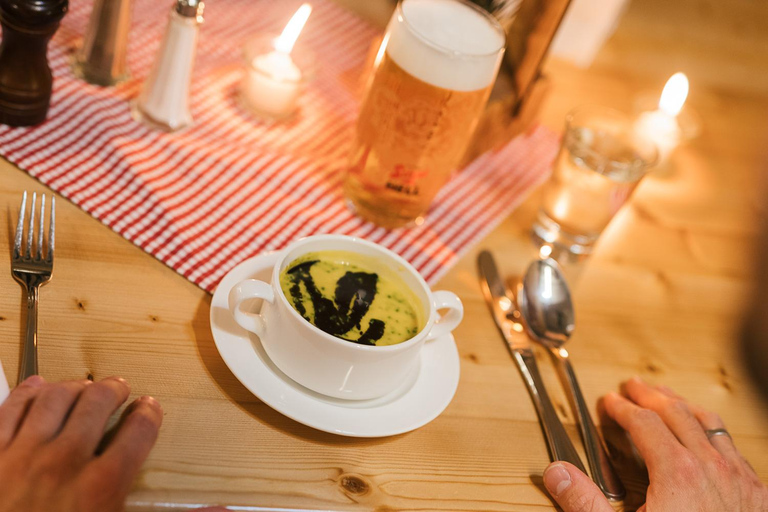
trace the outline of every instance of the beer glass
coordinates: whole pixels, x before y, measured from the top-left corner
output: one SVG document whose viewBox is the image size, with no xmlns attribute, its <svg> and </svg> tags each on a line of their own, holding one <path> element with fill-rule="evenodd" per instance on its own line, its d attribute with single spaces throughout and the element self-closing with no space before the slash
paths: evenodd
<svg viewBox="0 0 768 512">
<path fill-rule="evenodd" d="M 393 228 L 419 222 L 439 190 L 449 179 L 466 150 L 495 80 L 505 45 L 504 31 L 492 15 L 465 0 L 402 0 L 397 6 L 377 54 L 357 123 L 351 160 L 344 184 L 345 196 L 358 214 L 384 227 Z"/>
</svg>

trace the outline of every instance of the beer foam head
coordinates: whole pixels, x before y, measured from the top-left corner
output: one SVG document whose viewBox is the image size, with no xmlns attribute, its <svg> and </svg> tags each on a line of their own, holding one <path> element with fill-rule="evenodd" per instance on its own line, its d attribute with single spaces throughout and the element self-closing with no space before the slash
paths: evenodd
<svg viewBox="0 0 768 512">
<path fill-rule="evenodd" d="M 452 90 L 471 91 L 488 87 L 495 78 L 505 41 L 503 30 L 492 18 L 476 9 L 457 0 L 403 0 L 389 24 L 389 38 L 386 50 L 389 56 L 404 70 L 417 78 L 434 86 Z"/>
</svg>

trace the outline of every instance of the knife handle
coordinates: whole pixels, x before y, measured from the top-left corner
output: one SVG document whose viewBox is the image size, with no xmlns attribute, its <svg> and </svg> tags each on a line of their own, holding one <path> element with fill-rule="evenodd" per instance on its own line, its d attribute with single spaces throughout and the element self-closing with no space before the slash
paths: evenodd
<svg viewBox="0 0 768 512">
<path fill-rule="evenodd" d="M 552 461 L 565 461 L 570 463 L 586 474 L 586 470 L 575 448 L 567 434 L 563 425 L 556 413 L 545 388 L 532 350 L 531 349 L 513 351 L 538 414 L 547 443 Z"/>
</svg>

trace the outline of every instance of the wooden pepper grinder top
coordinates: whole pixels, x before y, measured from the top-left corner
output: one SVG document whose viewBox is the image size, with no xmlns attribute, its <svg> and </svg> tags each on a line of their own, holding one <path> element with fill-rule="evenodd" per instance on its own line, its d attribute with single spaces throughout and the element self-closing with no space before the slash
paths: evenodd
<svg viewBox="0 0 768 512">
<path fill-rule="evenodd" d="M 27 126 L 39 124 L 45 120 L 51 97 L 53 78 L 47 59 L 47 46 L 68 8 L 68 0 L 0 0 L 0 23 L 2 27 L 2 43 L 0 43 L 0 123 L 15 126 Z"/>
</svg>

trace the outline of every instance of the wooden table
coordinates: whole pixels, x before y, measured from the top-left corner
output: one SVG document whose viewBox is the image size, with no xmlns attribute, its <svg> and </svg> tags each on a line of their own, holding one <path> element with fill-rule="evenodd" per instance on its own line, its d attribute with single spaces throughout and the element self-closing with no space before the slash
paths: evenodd
<svg viewBox="0 0 768 512">
<path fill-rule="evenodd" d="M 536 194 L 454 268 L 437 287 L 456 291 L 464 300 L 467 318 L 456 333 L 463 371 L 455 400 L 439 418 L 415 432 L 384 439 L 358 440 L 321 433 L 292 421 L 260 402 L 233 377 L 214 347 L 208 323 L 210 296 L 63 200 L 58 203 L 55 280 L 43 290 L 40 329 L 40 369 L 49 380 L 120 375 L 130 380 L 134 396 L 151 393 L 164 405 L 165 419 L 158 443 L 145 464 L 129 500 L 129 509 L 151 509 L 153 503 L 224 504 L 287 509 L 389 510 L 402 509 L 499 510 L 539 510 L 552 508 L 540 479 L 549 458 L 534 410 L 519 376 L 488 315 L 477 284 L 473 263 L 480 247 L 492 248 L 506 273 L 520 272 L 534 254 L 527 233 L 537 204 Z M 750 265 L 758 217 L 767 213 L 758 185 L 768 163 L 765 152 L 768 87 L 768 5 L 754 1 L 644 0 L 633 2 L 612 39 L 588 71 L 554 60 L 546 68 L 554 86 L 543 113 L 543 123 L 559 130 L 566 111 L 579 103 L 594 102 L 631 110 L 633 97 L 647 90 L 658 91 L 672 72 L 684 69 L 692 80 L 690 102 L 705 119 L 703 135 L 674 155 L 675 173 L 647 179 L 605 234 L 590 262 L 569 270 L 574 287 L 579 326 L 569 348 L 590 404 L 633 374 L 667 385 L 724 416 L 736 443 L 764 481 L 768 481 L 768 410 L 747 378 L 738 355 L 739 320 L 751 277 Z M 0 272 L 0 354 L 8 381 L 16 381 L 22 334 L 22 293 L 8 272 Z M 11 230 L 21 192 L 45 188 L 7 162 L 0 162 L 0 222 Z M 540 352 L 545 378 L 571 435 L 577 440 L 575 422 L 547 358 Z M 642 500 L 643 479 L 633 471 L 623 474 L 632 494 L 625 505 L 631 509 Z M 0 253 L 7 253 L 9 237 L 0 237 Z M 387 15 L 374 10 L 369 14 L 378 20 Z"/>
</svg>

